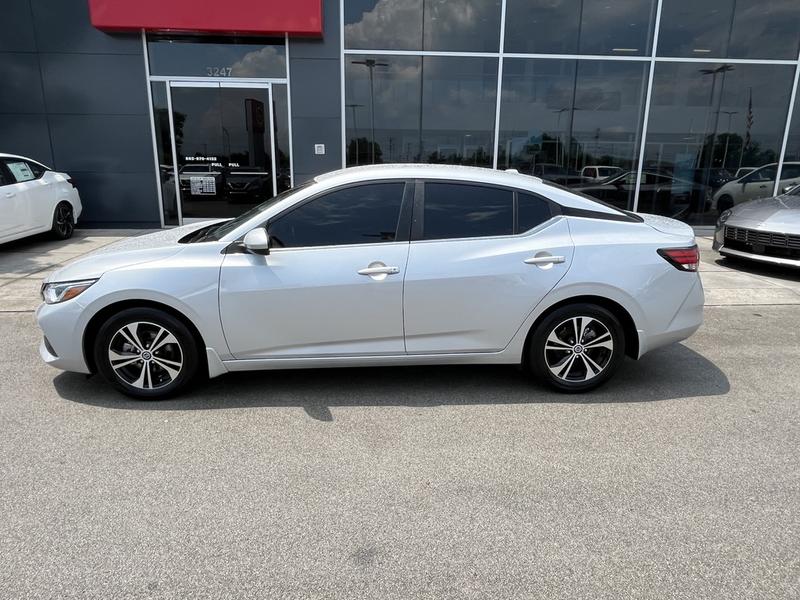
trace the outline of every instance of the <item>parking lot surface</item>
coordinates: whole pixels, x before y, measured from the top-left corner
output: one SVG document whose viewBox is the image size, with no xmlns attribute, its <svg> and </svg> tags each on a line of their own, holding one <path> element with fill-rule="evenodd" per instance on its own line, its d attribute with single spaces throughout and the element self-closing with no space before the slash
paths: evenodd
<svg viewBox="0 0 800 600">
<path fill-rule="evenodd" d="M 128 401 L 98 379 L 52 370 L 38 359 L 39 334 L 32 317 L 41 276 L 54 266 L 126 233 L 85 232 L 63 246 L 39 240 L 0 247 L 0 536 L 0 598 L 797 598 L 800 594 L 800 372 L 800 278 L 795 274 L 722 261 L 706 248 L 702 274 L 708 295 L 704 327 L 685 343 L 655 351 L 638 362 L 628 360 L 613 381 L 593 393 L 576 397 L 554 394 L 511 367 L 418 367 L 249 373 L 223 376 L 176 400 L 148 403 Z"/>
</svg>

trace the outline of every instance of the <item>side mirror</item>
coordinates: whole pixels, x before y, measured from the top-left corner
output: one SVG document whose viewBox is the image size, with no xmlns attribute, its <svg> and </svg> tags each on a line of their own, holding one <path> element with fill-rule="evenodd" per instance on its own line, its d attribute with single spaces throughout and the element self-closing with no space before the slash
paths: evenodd
<svg viewBox="0 0 800 600">
<path fill-rule="evenodd" d="M 248 232 L 243 239 L 243 245 L 251 253 L 262 255 L 269 255 L 269 237 L 265 227 L 258 227 Z"/>
</svg>

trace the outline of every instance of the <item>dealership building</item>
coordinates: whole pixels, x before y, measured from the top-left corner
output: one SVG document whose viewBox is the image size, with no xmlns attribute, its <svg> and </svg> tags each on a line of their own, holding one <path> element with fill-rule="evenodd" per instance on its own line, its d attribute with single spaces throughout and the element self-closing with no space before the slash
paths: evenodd
<svg viewBox="0 0 800 600">
<path fill-rule="evenodd" d="M 720 208 L 743 199 L 773 195 L 800 180 L 800 4 L 799 0 L 229 0 L 217 3 L 189 0 L 3 0 L 0 24 L 0 67 L 6 75 L 0 91 L 0 151 L 25 155 L 72 176 L 84 201 L 83 226 L 167 227 L 202 218 L 233 216 L 283 190 L 327 171 L 362 164 L 400 162 L 452 163 L 518 171 L 539 176 L 628 209 L 674 216 L 695 225 L 713 224 Z"/>
</svg>

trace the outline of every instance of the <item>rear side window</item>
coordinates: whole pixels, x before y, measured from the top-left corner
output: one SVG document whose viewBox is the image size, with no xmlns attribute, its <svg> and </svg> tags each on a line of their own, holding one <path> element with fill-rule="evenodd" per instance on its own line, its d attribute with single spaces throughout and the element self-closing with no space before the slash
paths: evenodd
<svg viewBox="0 0 800 600">
<path fill-rule="evenodd" d="M 513 192 L 509 190 L 480 186 L 451 183 L 429 183 L 425 184 L 424 198 L 423 239 L 446 239 L 511 235 L 513 231 Z"/>
<path fill-rule="evenodd" d="M 29 162 L 27 164 L 37 179 L 41 177 L 45 173 L 47 169 L 37 163 Z"/>
<path fill-rule="evenodd" d="M 355 186 L 333 191 L 310 201 L 279 217 L 268 225 L 271 242 L 275 247 L 301 247 L 391 242 L 396 240 L 405 184 L 401 182 L 393 182 Z"/>
<path fill-rule="evenodd" d="M 11 173 L 15 180 L 19 183 L 36 179 L 37 177 L 31 168 L 30 164 L 25 161 L 19 160 L 6 160 L 6 166 Z"/>
<path fill-rule="evenodd" d="M 536 227 L 550 219 L 552 215 L 550 204 L 543 198 L 530 194 L 520 192 L 518 195 L 518 232 L 525 232 Z"/>
</svg>

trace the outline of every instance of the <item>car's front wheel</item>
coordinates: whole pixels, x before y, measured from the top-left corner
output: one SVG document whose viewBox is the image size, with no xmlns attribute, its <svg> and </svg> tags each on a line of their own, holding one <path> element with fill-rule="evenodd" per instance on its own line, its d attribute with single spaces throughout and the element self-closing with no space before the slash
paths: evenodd
<svg viewBox="0 0 800 600">
<path fill-rule="evenodd" d="M 199 357 L 194 336 L 184 323 L 168 313 L 152 308 L 134 308 L 121 311 L 107 320 L 100 328 L 96 337 L 94 351 L 95 363 L 100 373 L 113 385 L 125 394 L 138 399 L 160 399 L 175 395 L 188 387 L 198 373 Z"/>
<path fill-rule="evenodd" d="M 614 314 L 601 306 L 585 303 L 566 306 L 556 309 L 541 322 L 530 338 L 528 356 L 531 368 L 534 374 L 560 392 L 575 393 L 588 391 L 607 381 L 622 363 L 625 353 L 625 340 L 623 328 Z"/>
</svg>

